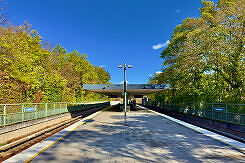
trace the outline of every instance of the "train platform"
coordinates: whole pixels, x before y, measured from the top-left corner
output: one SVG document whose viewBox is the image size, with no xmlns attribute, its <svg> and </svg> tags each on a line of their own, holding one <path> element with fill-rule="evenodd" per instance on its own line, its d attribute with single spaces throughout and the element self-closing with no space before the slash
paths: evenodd
<svg viewBox="0 0 245 163">
<path fill-rule="evenodd" d="M 245 162 L 245 155 L 243 152 L 245 148 L 244 144 L 186 123 L 164 115 L 148 110 L 145 108 L 138 106 L 138 110 L 129 112 L 127 118 L 128 127 L 124 125 L 123 113 L 116 110 L 105 110 L 94 114 L 58 133 L 16 155 L 5 161 L 6 162 L 82 162 L 86 163 L 95 162 L 125 162 L 129 163 L 146 162 L 223 162 Z"/>
</svg>

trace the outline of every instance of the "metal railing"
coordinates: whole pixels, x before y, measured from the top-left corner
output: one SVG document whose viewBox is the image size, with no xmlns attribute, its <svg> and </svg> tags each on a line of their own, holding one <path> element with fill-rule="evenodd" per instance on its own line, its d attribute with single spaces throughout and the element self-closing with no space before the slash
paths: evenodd
<svg viewBox="0 0 245 163">
<path fill-rule="evenodd" d="M 219 121 L 236 124 L 243 126 L 245 126 L 245 104 L 239 104 L 219 103 L 200 103 L 180 104 L 167 104 L 160 102 L 154 101 L 156 102 L 147 102 L 146 105 L 155 106 L 173 112 L 180 113 L 182 114 L 195 116 L 208 119 Z"/>
<path fill-rule="evenodd" d="M 59 114 L 76 111 L 89 108 L 101 106 L 105 106 L 110 105 L 110 102 L 106 102 L 105 101 L 101 102 L 92 102 L 84 103 L 86 102 L 74 103 L 69 102 L 49 103 L 32 103 L 12 104 L 0 104 L 0 127 L 16 123 L 32 120 L 46 117 Z"/>
</svg>

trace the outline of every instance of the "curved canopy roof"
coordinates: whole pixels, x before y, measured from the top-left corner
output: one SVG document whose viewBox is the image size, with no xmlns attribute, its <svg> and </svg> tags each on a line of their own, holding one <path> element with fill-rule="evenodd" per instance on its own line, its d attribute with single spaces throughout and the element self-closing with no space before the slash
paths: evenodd
<svg viewBox="0 0 245 163">
<path fill-rule="evenodd" d="M 146 95 L 162 91 L 166 89 L 170 89 L 169 84 L 127 84 L 127 92 L 128 96 L 142 95 Z M 83 87 L 84 89 L 89 91 L 98 93 L 106 95 L 111 95 L 122 96 L 123 90 L 123 84 L 84 84 Z"/>
</svg>

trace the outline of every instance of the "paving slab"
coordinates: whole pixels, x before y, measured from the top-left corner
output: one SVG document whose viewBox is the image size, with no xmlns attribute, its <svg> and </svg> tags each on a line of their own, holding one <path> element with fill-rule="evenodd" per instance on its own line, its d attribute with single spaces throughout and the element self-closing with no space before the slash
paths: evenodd
<svg viewBox="0 0 245 163">
<path fill-rule="evenodd" d="M 130 111 L 127 120 L 128 126 L 124 126 L 123 116 L 123 112 L 108 111 L 104 111 L 84 124 L 38 155 L 31 162 L 90 162 L 110 162 L 115 163 L 124 162 L 128 163 L 147 162 L 223 162 L 245 162 L 245 155 L 233 147 L 224 143 L 209 137 L 172 121 L 168 119 L 146 110 Z"/>
</svg>

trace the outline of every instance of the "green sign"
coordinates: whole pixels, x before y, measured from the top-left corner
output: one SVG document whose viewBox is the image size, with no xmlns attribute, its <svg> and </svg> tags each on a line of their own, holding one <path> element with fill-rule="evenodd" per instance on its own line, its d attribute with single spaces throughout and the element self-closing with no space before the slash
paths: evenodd
<svg viewBox="0 0 245 163">
<path fill-rule="evenodd" d="M 126 96 L 128 94 L 126 91 Z M 124 95 L 124 92 L 121 94 Z"/>
</svg>

